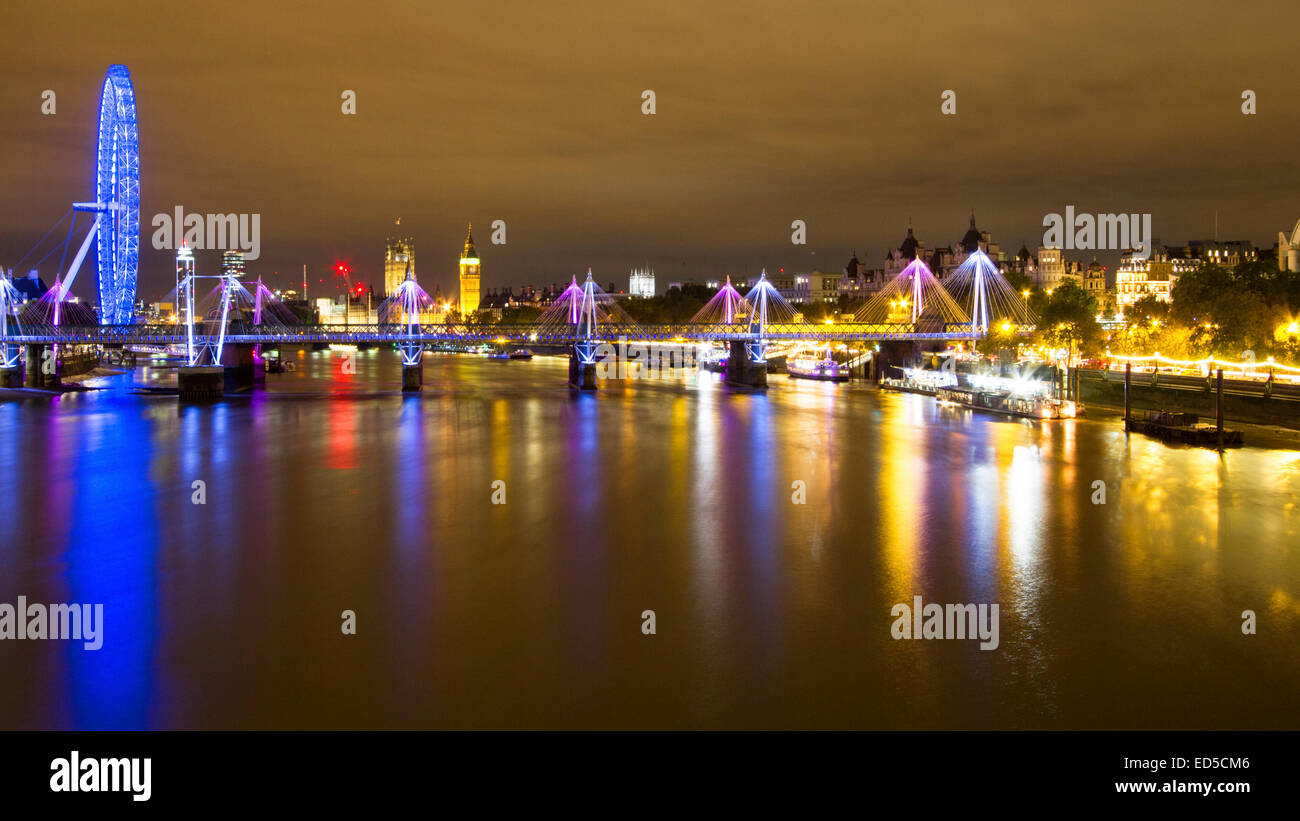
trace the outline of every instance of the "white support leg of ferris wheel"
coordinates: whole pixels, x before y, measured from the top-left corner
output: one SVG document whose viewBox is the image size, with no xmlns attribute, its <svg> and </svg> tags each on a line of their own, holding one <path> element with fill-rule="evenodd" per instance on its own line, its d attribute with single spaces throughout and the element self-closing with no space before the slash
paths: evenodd
<svg viewBox="0 0 1300 821">
<path fill-rule="evenodd" d="M 54 312 L 54 324 L 59 325 L 60 307 L 69 292 L 87 253 L 98 232 L 100 224 L 100 217 L 96 217 L 89 230 L 70 267 L 67 275 L 59 286 Z"/>
</svg>

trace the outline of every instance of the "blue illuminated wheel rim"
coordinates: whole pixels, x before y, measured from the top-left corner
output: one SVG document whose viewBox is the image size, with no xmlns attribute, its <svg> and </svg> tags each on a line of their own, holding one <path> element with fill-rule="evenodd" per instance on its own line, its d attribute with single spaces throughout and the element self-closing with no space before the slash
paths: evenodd
<svg viewBox="0 0 1300 821">
<path fill-rule="evenodd" d="M 100 227 L 97 239 L 97 267 L 101 324 L 129 324 L 133 323 L 139 258 L 139 145 L 135 96 L 129 71 L 125 65 L 112 65 L 106 74 L 101 97 L 98 134 L 96 173 L 96 201 L 109 207 L 100 214 Z"/>
</svg>

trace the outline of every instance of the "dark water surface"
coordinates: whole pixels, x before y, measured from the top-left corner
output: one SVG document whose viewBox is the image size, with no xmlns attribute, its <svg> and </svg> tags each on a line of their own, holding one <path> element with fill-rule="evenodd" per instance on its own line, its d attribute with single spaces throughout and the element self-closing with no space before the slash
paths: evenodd
<svg viewBox="0 0 1300 821">
<path fill-rule="evenodd" d="M 117 390 L 0 404 L 1 601 L 103 602 L 106 638 L 97 652 L 66 641 L 0 641 L 0 728 L 789 727 L 944 728 L 1300 728 L 1300 451 L 1245 448 L 1222 455 L 1125 437 L 1113 417 L 1053 423 L 1006 420 L 938 407 L 932 399 L 774 377 L 767 395 L 730 392 L 708 374 L 699 385 L 635 380 L 579 396 L 566 389 L 567 361 L 497 362 L 473 357 L 429 356 L 423 395 L 402 397 L 396 356 L 362 351 L 355 374 L 341 373 L 341 353 L 301 353 L 297 373 L 270 376 L 266 393 L 201 407 Z M 917 595 L 927 602 L 1000 604 L 1000 647 L 982 652 L 974 641 L 893 640 L 891 608 Z M 144 369 L 98 384 L 165 384 L 173 375 Z M 341 635 L 341 611 L 356 611 L 358 635 Z M 1257 613 L 1258 635 L 1242 635 L 1242 610 Z M 641 612 L 656 611 L 657 635 L 642 635 Z M 506 505 L 491 504 L 492 483 L 506 481 Z M 205 482 L 206 505 L 191 504 L 194 480 Z M 1094 480 L 1107 483 L 1106 504 L 1092 504 Z M 791 503 L 795 480 L 806 483 L 806 505 Z"/>
</svg>

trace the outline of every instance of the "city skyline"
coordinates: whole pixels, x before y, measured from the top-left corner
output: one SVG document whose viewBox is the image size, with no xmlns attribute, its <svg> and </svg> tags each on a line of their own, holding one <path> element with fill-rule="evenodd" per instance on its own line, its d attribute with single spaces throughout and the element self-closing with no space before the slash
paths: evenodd
<svg viewBox="0 0 1300 821">
<path fill-rule="evenodd" d="M 345 281 L 337 272 L 343 267 L 360 275 L 351 276 L 354 292 L 361 284 L 379 296 L 391 293 L 393 282 L 400 280 L 406 268 L 405 248 L 414 248 L 415 240 L 408 236 L 394 241 L 390 236 L 384 240 L 383 257 L 372 277 L 365 274 L 372 266 L 351 257 L 336 257 L 316 270 L 309 269 L 308 296 L 340 296 L 346 292 Z M 1036 264 L 1043 251 L 1058 251 L 1056 258 L 1081 271 L 1090 263 L 1102 264 L 1108 288 L 1113 292 L 1117 285 L 1116 274 L 1122 270 L 1131 250 L 1064 250 L 1059 246 L 1022 242 L 1020 248 L 1004 246 L 994 234 L 989 241 L 1001 251 L 990 256 L 1014 268 L 1017 255 L 1027 252 Z M 785 266 L 711 270 L 696 275 L 659 276 L 655 293 L 660 295 L 678 284 L 704 285 L 730 276 L 738 282 L 752 282 L 763 272 L 790 274 L 851 274 L 845 265 L 814 258 L 810 264 L 787 271 Z M 1156 253 L 1167 250 L 1176 254 L 1194 251 L 1203 245 L 1244 246 L 1264 253 L 1260 260 L 1272 263 L 1279 252 L 1285 260 L 1287 248 L 1279 248 L 1278 242 L 1256 244 L 1251 240 L 1197 237 L 1171 242 L 1156 236 L 1152 241 Z M 881 258 L 852 249 L 844 262 L 858 262 L 861 272 L 891 278 L 902 268 L 900 260 L 913 258 L 901 254 L 899 244 L 885 248 Z M 483 294 L 517 292 L 530 288 L 542 289 L 562 285 L 564 278 L 582 273 L 565 271 L 548 281 L 545 277 L 521 280 L 507 275 L 500 282 L 495 275 L 481 286 Z M 263 280 L 272 290 L 301 292 L 304 272 L 270 272 L 258 267 L 256 260 L 249 271 L 247 262 L 240 263 L 241 276 Z M 443 287 L 444 274 L 436 259 L 416 271 L 412 252 L 411 269 L 417 280 L 428 282 L 430 290 L 447 291 L 452 302 L 457 303 L 459 265 L 464 259 L 464 248 L 454 256 L 458 264 L 447 289 Z M 211 270 L 225 270 L 232 256 L 244 258 L 244 252 L 219 248 L 196 248 L 185 246 L 183 253 L 200 274 L 208 270 L 197 261 L 211 254 Z M 928 261 L 932 255 L 941 253 L 948 259 L 963 259 L 962 242 L 930 243 L 918 234 L 920 249 L 914 254 Z M 647 269 L 653 281 L 655 266 L 630 265 L 618 270 L 592 270 L 598 282 L 623 283 Z M 139 304 L 146 305 L 163 300 L 170 292 L 156 290 L 137 294 Z M 11 268 L 15 278 L 24 278 L 32 270 L 29 265 Z M 42 279 L 48 287 L 53 270 L 47 265 L 38 268 Z M 174 265 L 181 251 L 162 249 Z M 631 293 L 636 290 L 618 283 L 615 290 Z M 95 304 L 94 293 L 86 293 L 83 301 Z M 1292 236 L 1300 231 L 1300 222 L 1294 230 L 1281 232 Z M 1215 262 L 1212 258 L 1201 259 L 1199 253 L 1194 257 L 1201 262 Z M 993 234 L 980 228 L 986 238 Z M 145 255 L 142 243 L 142 270 Z"/>
<path fill-rule="evenodd" d="M 1285 182 L 1298 163 L 1284 137 L 1300 122 L 1278 77 L 1284 55 L 1259 48 L 1258 28 L 1222 30 L 1207 12 L 1178 6 L 1189 49 L 1144 56 L 1138 31 L 1157 24 L 1166 4 L 1132 11 L 1125 29 L 1035 7 L 986 10 L 906 72 L 882 71 L 906 54 L 888 35 L 844 50 L 842 31 L 903 31 L 962 18 L 957 4 L 938 3 L 874 19 L 847 5 L 811 19 L 773 7 L 770 19 L 731 17 L 725 9 L 584 15 L 571 8 L 511 9 L 473 43 L 443 36 L 475 22 L 473 12 L 456 8 L 438 16 L 398 12 L 413 37 L 448 44 L 438 55 L 398 54 L 368 45 L 394 15 L 360 11 L 346 34 L 286 11 L 246 8 L 257 24 L 238 38 L 223 37 L 219 18 L 202 12 L 176 23 L 137 9 L 103 20 L 57 19 L 78 47 L 56 56 L 27 41 L 6 53 L 4 103 L 11 112 L 0 135 L 5 196 L 0 261 L 11 266 L 91 183 L 85 157 L 103 63 L 125 62 L 139 90 L 141 142 L 150 159 L 142 171 L 141 298 L 161 298 L 174 276 L 172 252 L 150 248 L 148 217 L 174 209 L 261 214 L 263 254 L 248 267 L 285 288 L 300 280 L 303 263 L 321 279 L 336 260 L 347 260 L 359 281 L 382 283 L 382 244 L 397 217 L 422 249 L 421 281 L 452 294 L 462 226 L 507 221 L 506 245 L 480 240 L 489 288 L 562 281 L 590 267 L 603 279 L 648 260 L 663 281 L 756 273 L 761 267 L 839 271 L 852 253 L 871 266 L 900 240 L 909 217 L 929 247 L 957 242 L 971 208 L 1004 248 L 1040 245 L 1043 215 L 1072 204 L 1084 211 L 1153 213 L 1154 235 L 1166 240 L 1213 237 L 1217 211 L 1218 236 L 1268 247 L 1298 216 Z M 1054 44 L 1066 26 L 1081 47 L 1079 60 L 1060 60 Z M 15 12 L 35 31 L 55 25 L 55 11 L 32 9 Z M 268 54 L 283 71 L 275 85 L 255 78 Z M 807 246 L 789 243 L 794 219 L 807 223 Z M 1258 96 L 1258 114 L 1240 112 L 1244 88 Z M 955 90 L 956 115 L 941 114 L 941 92 Z M 130 34 L 148 22 L 161 34 L 142 43 Z M 356 115 L 341 113 L 340 94 L 354 91 Z M 42 114 L 42 92 L 56 92 L 57 111 Z M 646 89 L 655 90 L 656 112 L 641 113 Z M 1266 20 L 1280 4 L 1263 3 L 1255 19 Z M 1098 257 L 1113 271 L 1119 254 L 1103 251 Z M 573 29 L 590 17 L 582 39 Z"/>
</svg>

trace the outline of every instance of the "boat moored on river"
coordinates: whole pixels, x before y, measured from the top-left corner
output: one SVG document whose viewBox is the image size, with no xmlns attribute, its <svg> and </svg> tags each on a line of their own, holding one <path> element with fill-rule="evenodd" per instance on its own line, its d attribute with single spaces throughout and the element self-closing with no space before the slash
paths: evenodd
<svg viewBox="0 0 1300 821">
<path fill-rule="evenodd" d="M 826 381 L 841 382 L 849 380 L 848 368 L 830 357 L 822 358 L 806 356 L 793 356 L 787 360 L 786 368 L 789 377 Z"/>
<path fill-rule="evenodd" d="M 936 390 L 936 398 L 941 406 L 962 407 L 1017 417 L 1048 420 L 1069 419 L 1082 415 L 1082 403 L 1043 395 L 1025 395 L 1003 390 L 984 390 L 962 387 L 944 387 Z"/>
</svg>

